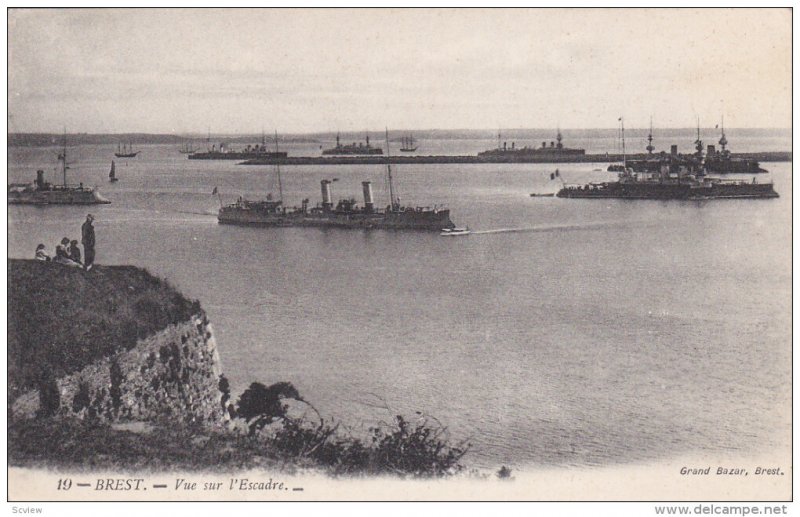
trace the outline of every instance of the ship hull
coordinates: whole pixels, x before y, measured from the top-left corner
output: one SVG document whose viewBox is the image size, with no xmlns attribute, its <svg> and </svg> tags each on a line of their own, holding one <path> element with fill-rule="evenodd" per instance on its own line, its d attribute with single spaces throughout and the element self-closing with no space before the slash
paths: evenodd
<svg viewBox="0 0 800 517">
<path fill-rule="evenodd" d="M 699 185 L 684 183 L 667 184 L 627 183 L 610 182 L 579 187 L 566 187 L 560 190 L 556 195 L 561 198 L 602 199 L 646 199 L 669 200 L 694 199 L 764 199 L 780 197 L 771 184 L 727 183 L 715 183 Z"/>
<path fill-rule="evenodd" d="M 287 152 L 275 151 L 277 152 L 240 152 L 234 151 L 228 152 L 210 151 L 208 152 L 194 152 L 188 153 L 188 159 L 197 160 L 282 160 L 288 157 Z"/>
<path fill-rule="evenodd" d="M 373 149 L 350 150 L 344 149 L 330 149 L 322 151 L 322 155 L 330 156 L 331 155 L 383 155 L 382 149 Z"/>
<path fill-rule="evenodd" d="M 98 193 L 94 191 L 85 190 L 81 191 L 64 191 L 55 190 L 51 191 L 8 192 L 8 204 L 35 205 L 85 205 L 108 204 L 111 202 L 104 198 Z"/>
<path fill-rule="evenodd" d="M 444 228 L 451 228 L 455 226 L 450 219 L 449 210 L 427 211 L 417 211 L 413 210 L 382 213 L 367 213 L 363 212 L 353 213 L 322 212 L 316 213 L 264 213 L 254 210 L 232 209 L 222 209 L 218 216 L 219 223 L 246 226 L 279 227 L 326 227 L 352 229 L 384 229 L 409 230 L 440 231 Z"/>
</svg>

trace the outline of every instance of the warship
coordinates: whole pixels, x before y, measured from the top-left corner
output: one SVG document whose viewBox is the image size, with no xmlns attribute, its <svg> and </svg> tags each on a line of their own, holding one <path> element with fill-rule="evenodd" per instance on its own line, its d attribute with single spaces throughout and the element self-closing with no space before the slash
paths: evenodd
<svg viewBox="0 0 800 517">
<path fill-rule="evenodd" d="M 11 183 L 8 188 L 8 204 L 46 205 L 55 204 L 78 205 L 107 204 L 111 202 L 101 196 L 95 188 L 82 186 L 84 184 L 72 185 L 67 184 L 67 172 L 68 168 L 67 159 L 66 134 L 65 133 L 63 147 L 58 156 L 58 165 L 56 170 L 61 172 L 63 183 L 59 185 L 49 183 L 44 180 L 44 170 L 38 170 L 35 181 L 31 183 L 17 184 Z"/>
<path fill-rule="evenodd" d="M 735 157 L 727 147 L 728 143 L 724 129 L 724 118 L 721 125 L 721 134 L 718 142 L 721 149 L 717 149 L 715 145 L 709 144 L 705 149 L 705 155 L 700 136 L 700 129 L 698 124 L 695 145 L 696 152 L 691 155 L 678 155 L 676 145 L 671 145 L 670 157 L 680 156 L 684 160 L 695 160 L 698 166 L 702 165 L 707 173 L 718 174 L 754 174 L 768 172 L 762 168 L 757 160 L 745 157 Z M 658 172 L 666 156 L 665 152 L 654 154 L 652 121 L 647 139 L 648 143 L 646 147 L 647 155 L 642 159 L 628 160 L 626 165 L 635 172 Z M 621 172 L 621 165 L 613 164 L 608 167 L 609 172 Z"/>
<path fill-rule="evenodd" d="M 249 144 L 242 150 L 228 149 L 224 142 L 217 147 L 216 144 L 211 145 L 206 152 L 195 152 L 188 155 L 188 159 L 197 160 L 259 160 L 286 159 L 288 155 L 287 152 L 273 151 L 269 151 L 264 140 L 261 145 L 257 144 L 253 145 Z"/>
<path fill-rule="evenodd" d="M 456 227 L 450 219 L 450 210 L 445 207 L 415 207 L 402 205 L 394 187 L 391 165 L 387 158 L 386 171 L 390 197 L 390 202 L 384 209 L 375 206 L 372 190 L 371 181 L 362 181 L 364 200 L 363 206 L 358 206 L 354 198 L 342 199 L 334 205 L 331 193 L 331 184 L 339 179 L 323 179 L 320 184 L 321 188 L 321 203 L 310 208 L 308 198 L 303 200 L 300 207 L 287 208 L 283 206 L 283 196 L 279 165 L 277 168 L 278 198 L 274 200 L 270 194 L 265 200 L 251 201 L 240 197 L 235 203 L 220 207 L 217 222 L 224 224 L 285 227 L 294 226 L 333 227 L 343 228 L 417 230 L 440 231 Z"/>
<path fill-rule="evenodd" d="M 380 148 L 371 146 L 369 140 L 369 135 L 366 135 L 366 143 L 364 144 L 360 142 L 358 144 L 354 143 L 350 144 L 342 145 L 340 141 L 340 136 L 337 132 L 336 141 L 336 146 L 333 148 L 322 150 L 322 155 L 382 155 L 384 151 Z"/>
<path fill-rule="evenodd" d="M 478 153 L 478 157 L 482 157 L 488 159 L 513 162 L 517 161 L 522 162 L 528 162 L 533 160 L 540 161 L 565 162 L 574 160 L 585 155 L 585 149 L 570 148 L 564 147 L 562 143 L 563 137 L 559 129 L 557 129 L 556 141 L 551 141 L 549 148 L 546 142 L 542 142 L 540 147 L 516 147 L 516 142 L 511 142 L 510 148 L 507 142 L 501 142 L 501 136 L 498 132 L 498 147 Z"/>
<path fill-rule="evenodd" d="M 652 171 L 651 167 L 656 160 L 648 160 L 648 170 L 639 172 L 627 166 L 625 159 L 624 127 L 621 123 L 623 144 L 623 162 L 617 181 L 591 183 L 584 185 L 564 185 L 555 195 L 560 198 L 617 199 L 658 199 L 662 200 L 683 199 L 694 200 L 707 199 L 758 198 L 779 198 L 771 183 L 758 183 L 754 176 L 751 181 L 722 179 L 709 177 L 702 156 L 703 144 L 699 137 L 696 142 L 697 154 L 689 157 L 678 155 L 675 145 L 670 156 L 658 158 L 658 171 Z"/>
</svg>

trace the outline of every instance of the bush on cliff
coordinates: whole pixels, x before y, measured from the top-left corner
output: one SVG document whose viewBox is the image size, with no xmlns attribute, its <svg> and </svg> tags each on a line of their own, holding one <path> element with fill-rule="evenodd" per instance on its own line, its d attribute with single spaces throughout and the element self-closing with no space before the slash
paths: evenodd
<svg viewBox="0 0 800 517">
<path fill-rule="evenodd" d="M 419 476 L 441 476 L 461 471 L 460 461 L 470 447 L 466 444 L 450 445 L 446 427 L 431 425 L 426 418 L 414 424 L 397 414 L 391 424 L 371 428 L 369 439 L 365 441 L 354 437 L 341 435 L 338 425 L 329 425 L 309 403 L 319 419 L 315 422 L 288 416 L 286 399 L 292 399 L 306 403 L 291 383 L 281 382 L 267 387 L 255 381 L 240 397 L 236 411 L 237 416 L 246 420 L 249 426 L 249 435 L 252 439 L 265 441 L 272 449 L 288 458 L 313 460 L 317 464 L 328 468 L 337 475 L 372 474 L 387 474 Z M 280 422 L 279 426 L 262 438 L 257 434 L 267 423 Z"/>
<path fill-rule="evenodd" d="M 275 419 L 286 417 L 287 406 L 282 400 L 286 398 L 301 400 L 299 393 L 290 382 L 280 382 L 267 387 L 259 382 L 253 382 L 248 389 L 244 391 L 237 402 L 236 415 L 248 421 L 250 436 L 254 435 L 266 425 Z"/>
</svg>

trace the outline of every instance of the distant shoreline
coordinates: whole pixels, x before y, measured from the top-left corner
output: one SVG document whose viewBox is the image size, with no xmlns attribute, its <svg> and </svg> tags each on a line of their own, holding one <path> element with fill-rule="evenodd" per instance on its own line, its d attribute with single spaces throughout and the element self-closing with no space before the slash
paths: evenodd
<svg viewBox="0 0 800 517">
<path fill-rule="evenodd" d="M 66 133 L 68 146 L 128 143 L 136 145 L 202 143 L 206 142 L 235 144 L 274 143 L 276 138 L 271 134 L 251 133 L 219 133 L 208 135 L 200 133 L 172 134 L 162 133 L 127 132 L 123 133 Z M 501 129 L 390 129 L 390 140 L 394 141 L 410 133 L 417 139 L 432 140 L 442 139 L 465 140 L 475 139 L 486 140 L 496 140 L 499 132 L 502 140 L 529 140 L 536 145 L 540 139 L 551 140 L 557 132 L 552 128 L 511 128 Z M 63 145 L 64 133 L 24 132 L 9 132 L 8 137 L 8 147 L 45 147 Z M 338 131 L 328 131 L 303 133 L 297 132 L 278 134 L 278 143 L 311 143 L 318 144 L 334 141 Z M 616 139 L 619 128 L 568 129 L 561 129 L 567 140 L 574 139 L 603 137 Z M 792 128 L 726 128 L 727 135 L 781 136 L 791 138 Z M 385 131 L 344 131 L 340 133 L 343 142 L 362 141 L 368 134 L 373 140 L 383 142 Z M 654 128 L 659 140 L 696 131 L 696 128 Z M 626 135 L 633 139 L 647 137 L 648 128 L 626 128 Z M 704 135 L 719 132 L 717 128 L 700 128 Z"/>
</svg>

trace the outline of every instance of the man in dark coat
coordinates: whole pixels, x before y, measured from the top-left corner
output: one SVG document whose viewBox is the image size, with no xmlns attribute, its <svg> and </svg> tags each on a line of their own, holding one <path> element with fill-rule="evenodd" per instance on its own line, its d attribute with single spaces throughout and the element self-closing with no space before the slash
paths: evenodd
<svg viewBox="0 0 800 517">
<path fill-rule="evenodd" d="M 84 266 L 85 270 L 89 271 L 93 265 L 95 254 L 95 235 L 94 228 L 92 223 L 94 219 L 92 215 L 88 213 L 86 220 L 83 224 L 81 229 L 82 231 L 82 242 L 84 249 L 84 257 L 85 255 Z"/>
</svg>

